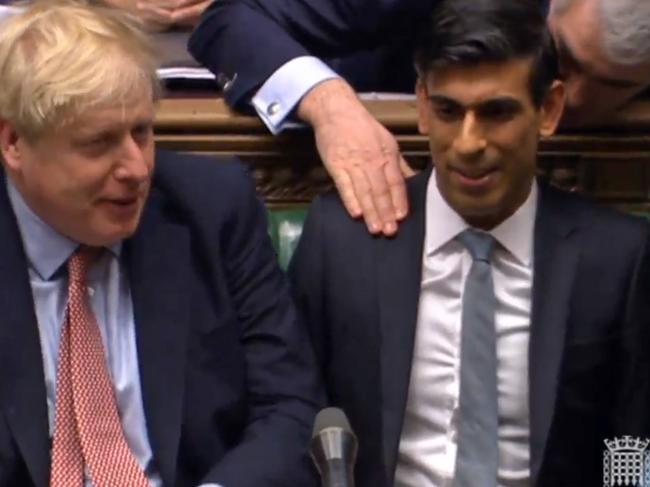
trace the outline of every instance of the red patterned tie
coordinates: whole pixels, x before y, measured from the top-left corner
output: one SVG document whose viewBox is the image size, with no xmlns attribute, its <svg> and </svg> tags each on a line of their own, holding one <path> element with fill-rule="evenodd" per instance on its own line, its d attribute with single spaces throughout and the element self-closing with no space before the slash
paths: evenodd
<svg viewBox="0 0 650 487">
<path fill-rule="evenodd" d="M 68 303 L 61 333 L 57 374 L 55 424 L 50 487 L 82 487 L 85 465 L 94 487 L 149 487 L 149 483 L 126 442 L 122 429 L 110 376 L 106 363 L 101 334 L 87 298 L 86 271 L 99 254 L 99 249 L 81 246 L 68 261 L 69 282 L 68 291 Z"/>
</svg>

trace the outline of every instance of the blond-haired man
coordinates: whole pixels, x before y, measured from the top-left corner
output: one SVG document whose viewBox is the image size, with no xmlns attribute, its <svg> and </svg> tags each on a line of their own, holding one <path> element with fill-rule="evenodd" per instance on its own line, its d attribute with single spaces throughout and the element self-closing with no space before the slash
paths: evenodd
<svg viewBox="0 0 650 487">
<path fill-rule="evenodd" d="M 155 100 L 158 96 L 154 56 L 145 36 L 119 11 L 72 2 L 39 2 L 3 23 L 0 33 L 0 152 L 3 158 L 0 173 L 0 457 L 0 486 L 121 486 L 309 486 L 314 481 L 304 454 L 309 430 L 320 395 L 311 357 L 266 234 L 263 209 L 243 168 L 231 161 L 220 165 L 202 158 L 155 151 L 152 130 Z"/>
</svg>

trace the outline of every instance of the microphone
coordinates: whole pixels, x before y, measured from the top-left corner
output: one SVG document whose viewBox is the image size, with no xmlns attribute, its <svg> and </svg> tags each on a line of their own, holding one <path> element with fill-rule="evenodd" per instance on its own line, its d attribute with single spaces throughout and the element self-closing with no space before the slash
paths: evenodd
<svg viewBox="0 0 650 487">
<path fill-rule="evenodd" d="M 357 454 L 358 442 L 356 437 L 352 430 L 345 414 L 340 408 L 327 408 L 322 410 L 317 414 L 314 425 L 310 450 L 311 456 L 320 474 L 323 487 L 354 487 L 353 472 Z"/>
</svg>

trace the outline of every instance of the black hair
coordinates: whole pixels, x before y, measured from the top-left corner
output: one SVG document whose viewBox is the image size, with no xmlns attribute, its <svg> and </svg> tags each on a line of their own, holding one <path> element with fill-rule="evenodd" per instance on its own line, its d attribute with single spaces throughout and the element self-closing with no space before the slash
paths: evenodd
<svg viewBox="0 0 650 487">
<path fill-rule="evenodd" d="M 415 64 L 421 76 L 435 69 L 455 65 L 473 65 L 484 62 L 497 62 L 530 58 L 532 62 L 530 81 L 530 90 L 533 103 L 539 108 L 552 82 L 558 77 L 557 58 L 553 40 L 547 27 L 544 11 L 538 0 L 440 0 L 435 3 L 431 14 L 419 27 L 420 31 L 415 44 Z"/>
</svg>

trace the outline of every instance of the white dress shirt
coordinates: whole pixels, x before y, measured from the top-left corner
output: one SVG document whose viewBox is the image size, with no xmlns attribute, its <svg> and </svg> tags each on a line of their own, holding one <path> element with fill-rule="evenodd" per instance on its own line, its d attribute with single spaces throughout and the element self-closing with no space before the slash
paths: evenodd
<svg viewBox="0 0 650 487">
<path fill-rule="evenodd" d="M 421 288 L 409 390 L 399 448 L 395 482 L 397 487 L 452 487 L 456 460 L 460 385 L 460 357 L 462 294 L 472 259 L 465 247 L 453 239 L 470 226 L 450 208 L 439 192 L 434 171 L 428 183 L 426 206 L 426 230 L 423 254 Z M 498 242 L 492 258 L 493 279 L 497 304 L 495 323 L 497 335 L 499 430 L 498 446 L 499 452 L 498 486 L 503 487 L 524 487 L 530 484 L 529 456 L 528 350 L 533 272 L 533 237 L 537 203 L 537 187 L 534 183 L 527 200 L 513 215 L 489 232 Z"/>
</svg>

